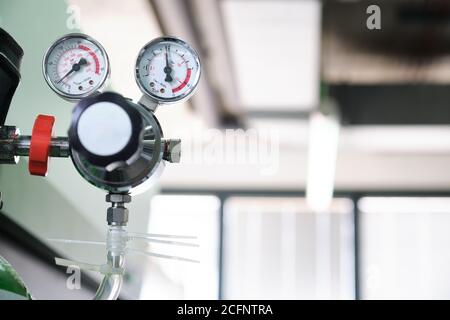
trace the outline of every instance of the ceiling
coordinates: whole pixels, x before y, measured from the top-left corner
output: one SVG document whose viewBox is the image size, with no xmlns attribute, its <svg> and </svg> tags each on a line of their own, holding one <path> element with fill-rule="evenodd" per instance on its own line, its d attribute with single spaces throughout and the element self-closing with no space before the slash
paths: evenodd
<svg viewBox="0 0 450 320">
<path fill-rule="evenodd" d="M 440 169 L 446 161 L 450 161 L 446 127 L 442 112 L 446 107 L 446 89 L 435 99 L 437 93 L 422 94 L 413 87 L 398 91 L 402 99 L 396 104 L 395 90 L 388 84 L 385 90 L 377 84 L 364 83 L 368 86 L 376 86 L 380 91 L 368 91 L 344 79 L 333 78 L 333 73 L 343 77 L 349 73 L 354 80 L 354 72 L 363 77 L 372 69 L 358 65 L 356 60 L 325 70 L 327 57 L 334 57 L 324 41 L 330 22 L 323 21 L 321 1 L 312 0 L 221 0 L 215 1 L 193 0 L 136 0 L 127 9 L 128 14 L 123 14 L 121 0 L 109 1 L 102 15 L 91 14 L 105 5 L 105 1 L 69 0 L 83 7 L 83 30 L 98 38 L 112 55 L 112 86 L 134 98 L 139 96 L 132 74 L 133 61 L 140 46 L 160 34 L 176 35 L 186 39 L 198 49 L 202 59 L 204 70 L 199 90 L 189 103 L 159 108 L 157 115 L 168 137 L 181 137 L 187 149 L 191 142 L 205 138 L 210 128 L 233 128 L 256 129 L 261 132 L 275 132 L 279 143 L 276 174 L 269 176 L 260 173 L 264 165 L 229 165 L 217 162 L 208 164 L 189 162 L 196 150 L 183 150 L 184 162 L 178 166 L 167 166 L 161 182 L 166 187 L 199 188 L 275 188 L 294 189 L 305 188 L 309 134 L 309 113 L 320 106 L 320 79 L 325 80 L 334 86 L 331 92 L 341 105 L 343 123 L 351 126 L 341 127 L 336 182 L 338 188 L 378 188 L 382 186 L 397 188 L 424 186 L 439 188 L 446 185 L 450 180 Z M 405 161 L 411 166 L 429 168 L 428 172 L 412 177 Z M 347 15 L 336 13 L 334 23 L 352 24 Z M 428 117 L 441 126 L 417 126 Z M 361 4 L 365 1 L 341 1 L 342 5 Z M 403 68 L 409 65 L 401 59 L 397 59 Z M 387 101 L 389 90 L 394 90 L 392 99 Z M 114 41 L 119 33 L 124 42 Z M 423 109 L 424 103 L 429 108 L 438 104 L 436 109 Z M 219 146 L 227 146 L 225 139 Z M 384 125 L 391 120 L 389 128 Z M 335 57 L 330 62 L 340 61 Z M 417 94 L 408 96 L 408 91 Z"/>
</svg>

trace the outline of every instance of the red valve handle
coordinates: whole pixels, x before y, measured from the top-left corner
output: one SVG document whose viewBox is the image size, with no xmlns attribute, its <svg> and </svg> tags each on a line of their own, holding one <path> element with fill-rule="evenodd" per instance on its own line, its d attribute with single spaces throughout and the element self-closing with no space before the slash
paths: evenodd
<svg viewBox="0 0 450 320">
<path fill-rule="evenodd" d="M 30 145 L 29 160 L 29 171 L 31 175 L 46 176 L 48 167 L 48 157 L 49 155 L 52 131 L 55 120 L 54 116 L 42 115 L 38 115 L 34 123 L 31 139 Z"/>
</svg>

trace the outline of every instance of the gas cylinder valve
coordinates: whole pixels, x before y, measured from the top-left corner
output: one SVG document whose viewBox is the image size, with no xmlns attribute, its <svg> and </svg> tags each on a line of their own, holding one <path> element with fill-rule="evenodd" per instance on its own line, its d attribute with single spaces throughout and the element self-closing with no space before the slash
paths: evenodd
<svg viewBox="0 0 450 320">
<path fill-rule="evenodd" d="M 44 176 L 47 174 L 48 160 L 49 157 L 69 157 L 70 153 L 68 139 L 67 137 L 52 137 L 52 129 L 54 121 L 54 117 L 43 115 L 39 115 L 35 121 L 32 135 L 21 135 L 19 129 L 14 126 L 6 126 L 0 127 L 0 164 L 17 164 L 22 156 L 29 156 L 29 168 L 30 174 Z"/>
</svg>

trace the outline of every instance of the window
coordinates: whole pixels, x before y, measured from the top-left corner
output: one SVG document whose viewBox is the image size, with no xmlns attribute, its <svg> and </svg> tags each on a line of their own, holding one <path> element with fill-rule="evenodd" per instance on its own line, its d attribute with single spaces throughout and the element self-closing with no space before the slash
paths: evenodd
<svg viewBox="0 0 450 320">
<path fill-rule="evenodd" d="M 330 213 L 321 215 L 311 213 L 307 208 L 305 198 L 261 197 L 231 197 L 225 203 L 224 212 L 225 216 L 224 233 L 224 299 L 310 299 L 323 298 L 350 299 L 354 298 L 353 240 L 352 213 L 354 204 L 348 199 L 334 199 Z"/>
<path fill-rule="evenodd" d="M 360 279 L 363 299 L 450 299 L 450 276 L 448 272 L 450 268 L 450 253 L 447 248 L 450 241 L 450 198 L 424 197 L 367 197 L 361 199 L 358 204 L 360 212 L 361 270 Z"/>
<path fill-rule="evenodd" d="M 200 260 L 200 263 L 194 263 L 156 258 L 145 258 L 149 271 L 145 273 L 140 297 L 142 299 L 218 299 L 218 282 L 219 222 L 218 217 L 220 202 L 216 196 L 208 195 L 157 195 L 152 198 L 148 232 L 160 234 L 193 235 L 199 238 L 194 241 L 200 244 L 200 248 L 194 248 L 156 244 L 152 243 L 148 251 Z"/>
</svg>

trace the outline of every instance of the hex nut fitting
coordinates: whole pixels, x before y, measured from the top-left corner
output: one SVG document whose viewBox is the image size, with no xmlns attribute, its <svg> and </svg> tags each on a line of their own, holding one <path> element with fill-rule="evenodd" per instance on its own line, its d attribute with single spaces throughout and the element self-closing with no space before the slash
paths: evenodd
<svg viewBox="0 0 450 320">
<path fill-rule="evenodd" d="M 106 202 L 117 203 L 127 203 L 131 202 L 132 197 L 128 194 L 112 194 L 110 193 L 106 195 Z"/>
<path fill-rule="evenodd" d="M 179 163 L 181 158 L 181 140 L 179 139 L 170 139 L 168 140 L 164 140 L 164 148 L 163 159 L 172 163 Z"/>
<path fill-rule="evenodd" d="M 107 219 L 108 225 L 113 225 L 111 224 L 118 225 L 126 225 L 128 221 L 129 213 L 128 209 L 124 207 L 111 207 L 107 209 Z"/>
</svg>

